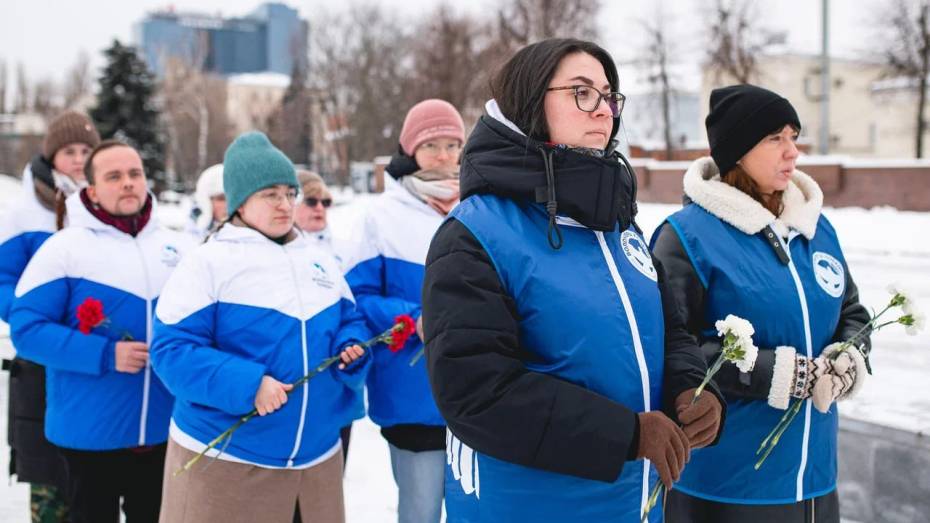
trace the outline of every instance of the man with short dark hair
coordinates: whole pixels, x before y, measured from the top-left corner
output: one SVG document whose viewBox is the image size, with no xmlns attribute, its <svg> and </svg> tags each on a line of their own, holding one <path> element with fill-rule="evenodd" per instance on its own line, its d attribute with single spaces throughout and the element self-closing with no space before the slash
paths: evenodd
<svg viewBox="0 0 930 523">
<path fill-rule="evenodd" d="M 106 141 L 97 146 L 88 157 L 85 173 L 90 185 L 67 199 L 69 225 L 48 239 L 30 261 L 18 283 L 10 315 L 11 335 L 22 356 L 46 366 L 48 384 L 45 437 L 61 448 L 68 466 L 68 497 L 73 522 L 119 522 L 120 499 L 128 522 L 157 522 L 160 503 L 165 444 L 173 399 L 148 364 L 148 346 L 151 336 L 153 310 L 161 287 L 191 240 L 160 226 L 153 215 L 154 199 L 148 190 L 141 158 L 135 149 L 118 141 Z"/>
</svg>

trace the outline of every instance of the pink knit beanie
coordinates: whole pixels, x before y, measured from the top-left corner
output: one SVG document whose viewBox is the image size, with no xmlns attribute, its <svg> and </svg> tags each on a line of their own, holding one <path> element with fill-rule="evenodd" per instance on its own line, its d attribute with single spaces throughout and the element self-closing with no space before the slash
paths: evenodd
<svg viewBox="0 0 930 523">
<path fill-rule="evenodd" d="M 439 99 L 429 99 L 418 103 L 409 110 L 405 118 L 399 141 L 405 153 L 409 156 L 413 156 L 417 148 L 425 142 L 439 138 L 450 138 L 459 140 L 463 145 L 465 140 L 463 119 L 454 106 L 447 102 Z"/>
</svg>

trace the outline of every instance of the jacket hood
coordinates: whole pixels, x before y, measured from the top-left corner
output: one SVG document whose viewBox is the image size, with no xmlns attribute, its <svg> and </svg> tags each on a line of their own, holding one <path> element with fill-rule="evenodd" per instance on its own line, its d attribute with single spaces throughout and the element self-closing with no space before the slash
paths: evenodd
<svg viewBox="0 0 930 523">
<path fill-rule="evenodd" d="M 480 118 L 464 147 L 460 178 L 462 200 L 473 194 L 491 194 L 512 199 L 545 204 L 554 199 L 556 212 L 594 230 L 613 231 L 619 221 L 621 230 L 628 228 L 635 216 L 635 181 L 616 153 L 603 158 L 586 155 L 533 140 L 525 135 L 502 115 L 493 100 L 486 105 L 488 113 Z M 554 195 L 549 194 L 547 176 L 551 172 L 554 183 Z"/>
<path fill-rule="evenodd" d="M 685 195 L 707 211 L 747 234 L 754 235 L 770 225 L 778 232 L 784 235 L 789 227 L 795 229 L 807 238 L 812 239 L 815 234 L 823 203 L 823 193 L 817 183 L 808 175 L 799 170 L 795 170 L 783 195 L 784 211 L 777 217 L 744 192 L 720 180 L 720 173 L 712 158 L 704 157 L 693 162 L 687 170 L 683 181 Z"/>
</svg>

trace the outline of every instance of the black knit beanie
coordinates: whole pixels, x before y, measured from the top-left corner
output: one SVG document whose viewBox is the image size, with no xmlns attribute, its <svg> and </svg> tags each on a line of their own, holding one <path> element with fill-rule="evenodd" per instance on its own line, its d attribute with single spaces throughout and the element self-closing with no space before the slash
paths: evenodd
<svg viewBox="0 0 930 523">
<path fill-rule="evenodd" d="M 714 89 L 710 96 L 710 111 L 705 121 L 711 155 L 721 174 L 729 172 L 741 158 L 766 136 L 781 129 L 784 125 L 791 124 L 799 131 L 801 126 L 797 113 L 788 100 L 769 90 L 748 84 L 743 84 Z"/>
</svg>

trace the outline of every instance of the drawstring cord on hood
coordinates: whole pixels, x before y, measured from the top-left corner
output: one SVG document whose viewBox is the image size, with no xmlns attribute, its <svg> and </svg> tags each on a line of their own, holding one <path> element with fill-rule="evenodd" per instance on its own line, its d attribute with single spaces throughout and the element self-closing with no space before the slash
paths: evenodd
<svg viewBox="0 0 930 523">
<path fill-rule="evenodd" d="M 557 223 L 557 202 L 554 175 L 554 151 L 546 149 L 543 145 L 538 148 L 543 159 L 547 183 L 545 197 L 540 197 L 537 191 L 537 203 L 545 201 L 548 220 L 547 240 L 553 249 L 558 250 L 563 246 L 563 235 Z M 642 231 L 635 220 L 638 210 L 636 199 L 637 193 L 637 178 L 633 168 L 625 156 L 615 150 L 610 156 L 618 158 L 625 166 L 631 181 L 632 196 L 631 207 L 631 223 L 641 235 Z"/>
<path fill-rule="evenodd" d="M 631 179 L 631 205 L 630 220 L 636 231 L 641 235 L 644 233 L 639 226 L 635 219 L 638 213 L 637 195 L 638 183 L 636 173 L 629 161 L 623 154 L 618 151 L 614 151 L 612 154 L 620 160 L 624 164 Z"/>
<path fill-rule="evenodd" d="M 545 170 L 547 183 L 546 194 L 546 209 L 548 216 L 548 223 L 547 238 L 550 245 L 553 249 L 558 250 L 563 246 L 563 238 L 561 230 L 558 226 L 556 217 L 557 209 L 557 204 L 553 163 L 553 151 L 547 151 L 542 145 L 539 148 L 543 159 Z M 553 232 L 555 232 L 555 240 L 553 237 Z"/>
</svg>

